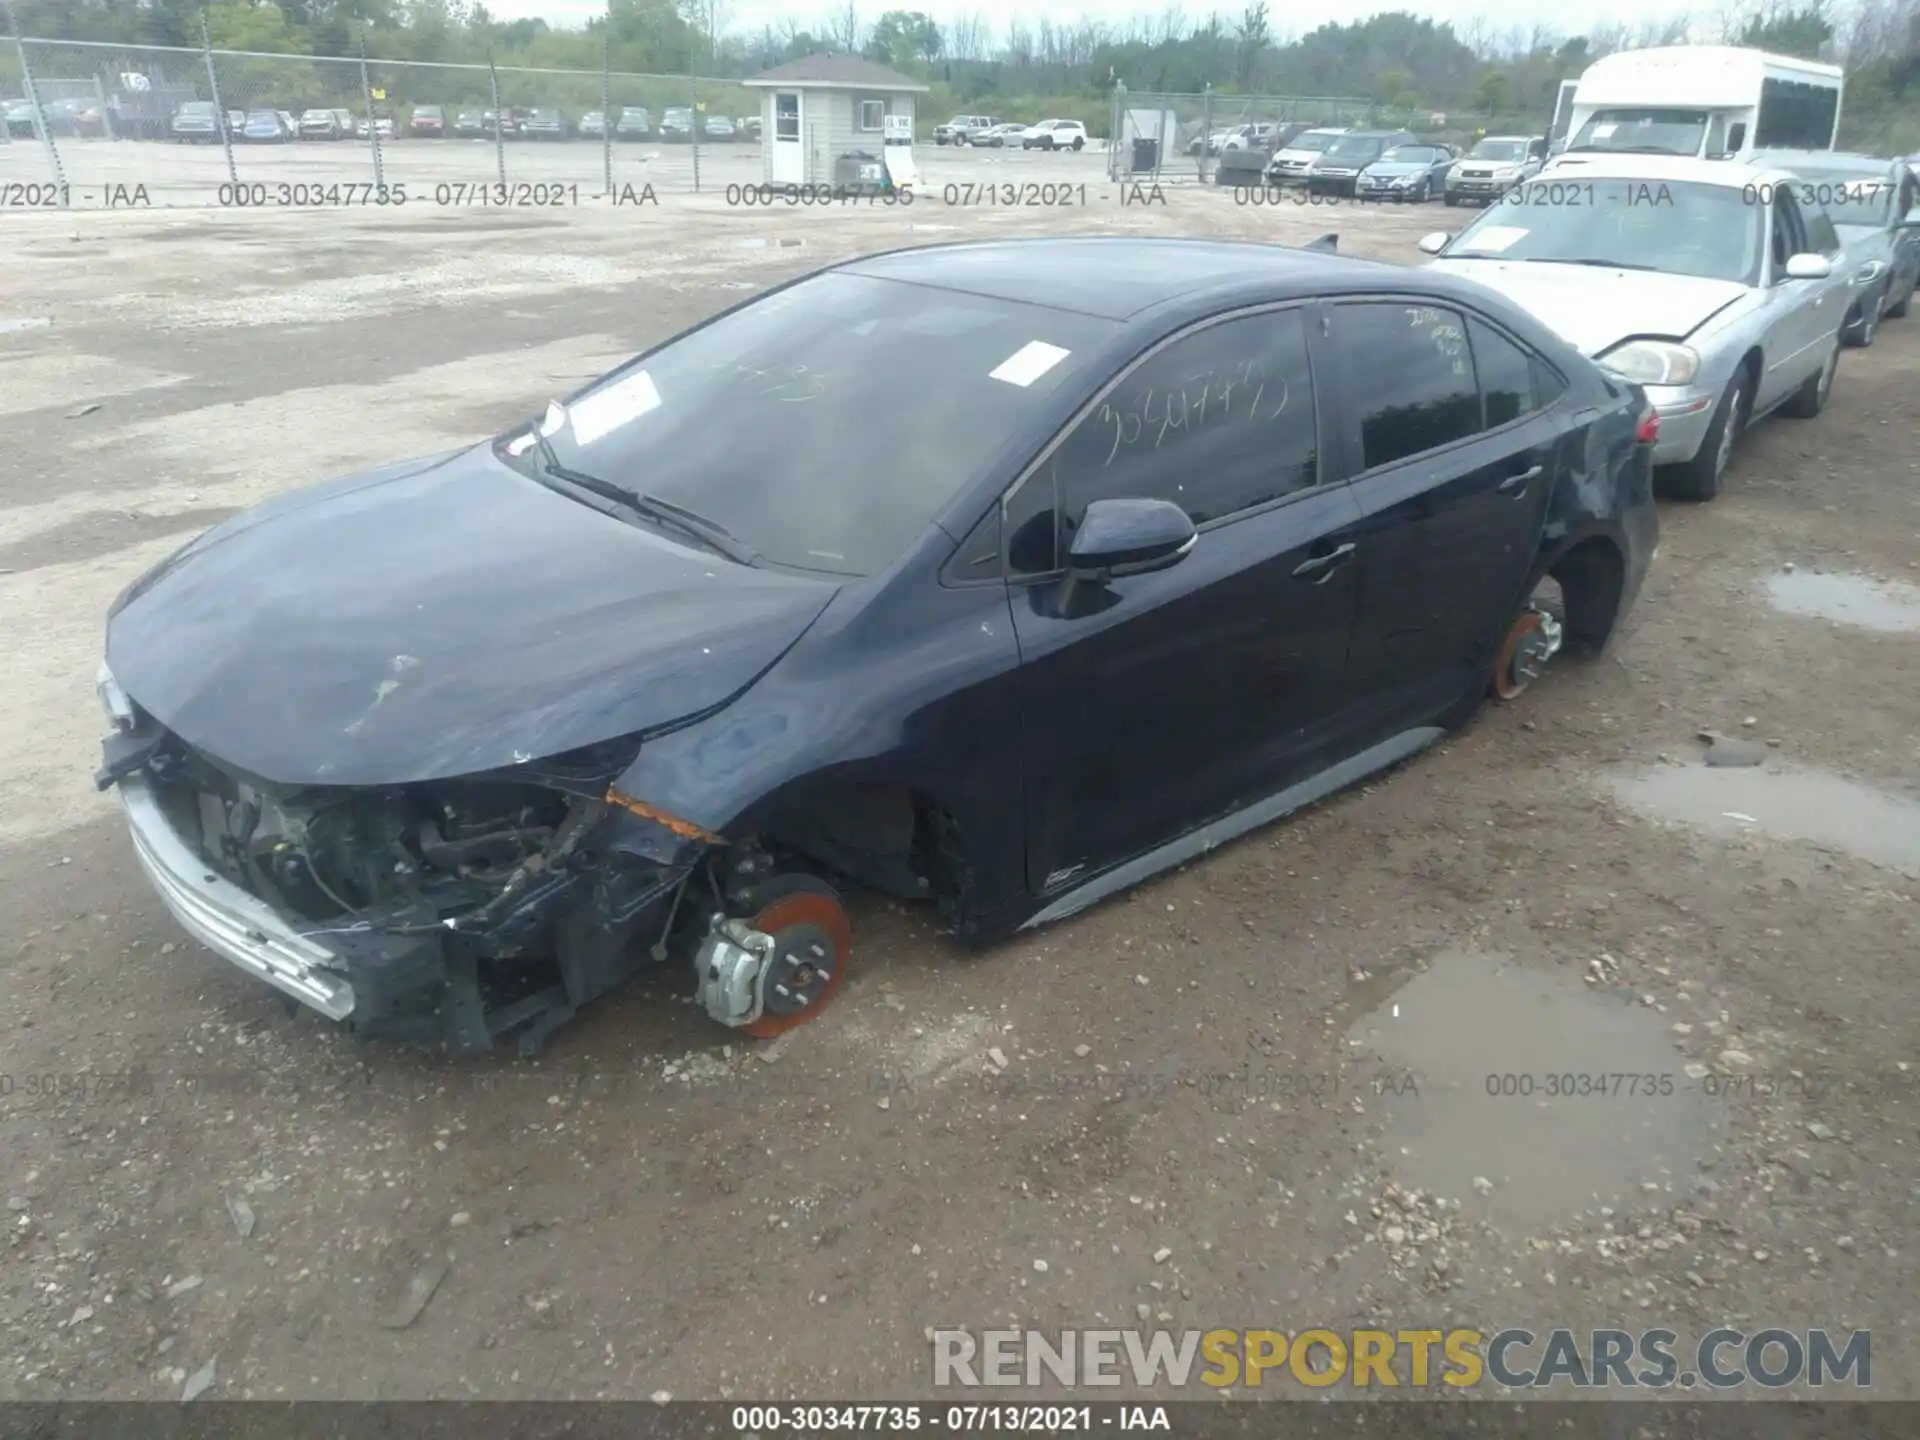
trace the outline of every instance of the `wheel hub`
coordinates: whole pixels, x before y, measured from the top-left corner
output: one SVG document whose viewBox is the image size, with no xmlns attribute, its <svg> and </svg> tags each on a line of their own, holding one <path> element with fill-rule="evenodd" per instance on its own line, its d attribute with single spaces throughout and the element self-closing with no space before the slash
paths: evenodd
<svg viewBox="0 0 1920 1440">
<path fill-rule="evenodd" d="M 759 983 L 762 1012 L 768 1015 L 783 1016 L 798 1014 L 822 1000 L 840 967 L 832 938 L 817 925 L 802 923 L 781 932 L 774 940 L 771 955 L 761 971 Z"/>
</svg>

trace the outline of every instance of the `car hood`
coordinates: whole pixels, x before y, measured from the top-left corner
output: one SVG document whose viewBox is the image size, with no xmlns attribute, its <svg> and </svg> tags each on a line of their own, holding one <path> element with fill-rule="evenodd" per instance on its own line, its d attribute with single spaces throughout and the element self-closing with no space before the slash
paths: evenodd
<svg viewBox="0 0 1920 1440">
<path fill-rule="evenodd" d="M 106 663 L 123 690 L 167 728 L 215 759 L 266 780 L 291 785 L 387 785 L 473 774 L 665 726 L 728 702 L 775 662 L 822 612 L 838 585 L 745 566 L 613 518 L 512 471 L 483 446 L 367 472 L 278 497 L 207 532 L 133 584 L 109 613 Z"/>
<path fill-rule="evenodd" d="M 1549 263 L 1505 262 L 1490 259 L 1442 260 L 1431 262 L 1430 268 L 1488 285 L 1535 315 L 1588 356 L 1598 356 L 1627 338 L 1642 336 L 1685 338 L 1721 311 L 1749 296 L 1749 288 L 1741 283 L 1658 273 Z"/>
</svg>

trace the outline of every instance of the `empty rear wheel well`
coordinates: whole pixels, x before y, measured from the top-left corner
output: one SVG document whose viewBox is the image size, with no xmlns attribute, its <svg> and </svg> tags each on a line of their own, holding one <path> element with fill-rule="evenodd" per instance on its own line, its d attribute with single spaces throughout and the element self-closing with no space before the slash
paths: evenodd
<svg viewBox="0 0 1920 1440">
<path fill-rule="evenodd" d="M 1604 648 L 1617 618 L 1625 577 L 1624 556 L 1608 537 L 1593 536 L 1568 548 L 1552 562 L 1547 574 L 1560 590 L 1566 644 L 1572 652 L 1592 656 Z"/>
</svg>

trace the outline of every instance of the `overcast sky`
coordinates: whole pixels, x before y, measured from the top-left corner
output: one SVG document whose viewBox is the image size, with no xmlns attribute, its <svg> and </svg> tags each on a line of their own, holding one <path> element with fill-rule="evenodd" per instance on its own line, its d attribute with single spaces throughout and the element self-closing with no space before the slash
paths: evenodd
<svg viewBox="0 0 1920 1440">
<path fill-rule="evenodd" d="M 1545 9 L 1533 0 L 1435 0 L 1428 4 L 1380 5 L 1362 9 L 1332 0 L 1300 0 L 1291 4 L 1269 0 L 1270 25 L 1279 35 L 1302 34 L 1328 22 L 1351 22 L 1380 11 L 1409 10 L 1458 25 L 1479 16 L 1497 33 L 1515 26 L 1530 29 L 1544 15 L 1562 32 L 1574 35 L 1589 23 L 1614 22 L 1632 26 L 1666 18 L 1682 8 L 1659 0 L 1618 0 L 1605 7 L 1585 7 L 1572 13 Z M 941 22 L 960 14 L 978 14 L 1000 34 L 1010 18 L 1021 14 L 1030 24 L 1042 13 L 1069 25 L 1083 16 L 1118 25 L 1134 14 L 1162 14 L 1162 7 L 1129 0 L 1042 9 L 1018 0 L 974 0 L 960 4 L 888 3 L 884 0 L 857 0 L 858 11 L 867 24 L 890 8 L 922 9 Z M 829 16 L 844 13 L 844 1 L 794 0 L 783 5 L 762 0 L 723 0 L 726 32 L 754 32 L 767 23 L 779 29 L 788 15 L 818 34 Z M 537 16 L 557 25 L 572 25 L 603 10 L 601 0 L 484 0 L 491 14 L 503 20 Z M 1194 20 L 1216 8 L 1230 21 L 1242 11 L 1244 0 L 1218 4 L 1188 3 L 1180 8 Z"/>
</svg>

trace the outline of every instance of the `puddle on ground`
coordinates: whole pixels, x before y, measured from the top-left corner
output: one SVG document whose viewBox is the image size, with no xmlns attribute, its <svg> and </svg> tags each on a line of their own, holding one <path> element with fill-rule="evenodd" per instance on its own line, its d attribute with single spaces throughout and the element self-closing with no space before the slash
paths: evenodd
<svg viewBox="0 0 1920 1440">
<path fill-rule="evenodd" d="M 1370 1114 L 1383 1115 L 1382 1149 L 1402 1185 L 1463 1202 L 1466 1211 L 1527 1228 L 1556 1223 L 1601 1206 L 1648 1208 L 1669 1206 L 1695 1192 L 1698 1162 L 1712 1153 L 1724 1125 L 1725 1105 L 1686 1077 L 1665 1016 L 1624 992 L 1591 990 L 1579 979 L 1465 951 L 1447 951 L 1348 1031 L 1356 1059 L 1398 1079 L 1366 1102 Z M 1475 1179 L 1492 1182 L 1483 1194 Z"/>
<path fill-rule="evenodd" d="M 1612 777 L 1609 782 L 1618 798 L 1645 813 L 1719 834 L 1757 834 L 1780 840 L 1811 842 L 1920 878 L 1920 802 L 1820 771 L 1672 766 L 1637 775 Z"/>
<path fill-rule="evenodd" d="M 49 327 L 52 322 L 48 317 L 27 317 L 25 318 L 0 318 L 0 334 L 8 334 Z"/>
<path fill-rule="evenodd" d="M 1819 618 L 1882 632 L 1920 631 L 1920 588 L 1898 582 L 1877 581 L 1851 573 L 1793 571 L 1772 575 L 1768 581 L 1768 598 L 1775 608 L 1793 615 Z"/>
</svg>

